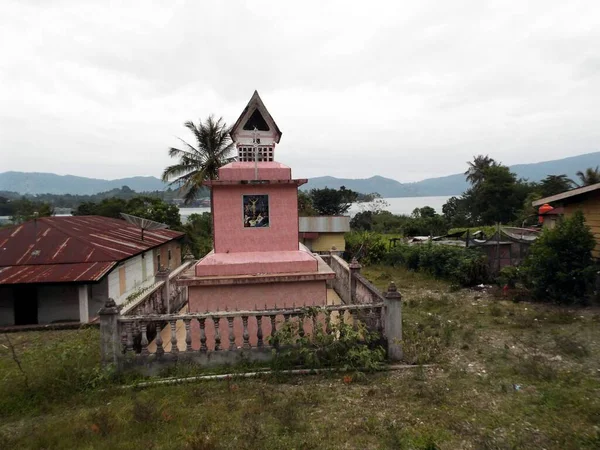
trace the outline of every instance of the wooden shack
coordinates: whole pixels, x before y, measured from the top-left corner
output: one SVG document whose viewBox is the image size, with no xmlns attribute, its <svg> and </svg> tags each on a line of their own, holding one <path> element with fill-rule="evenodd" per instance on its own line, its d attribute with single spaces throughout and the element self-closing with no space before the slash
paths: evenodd
<svg viewBox="0 0 600 450">
<path fill-rule="evenodd" d="M 600 183 L 592 185 L 581 187 L 552 196 L 540 199 L 531 204 L 535 207 L 540 207 L 545 204 L 549 204 L 555 208 L 554 211 L 562 207 L 564 217 L 569 217 L 577 211 L 582 211 L 585 217 L 586 224 L 590 227 L 596 241 L 596 246 L 593 252 L 594 258 L 600 258 Z M 552 220 L 549 219 L 553 216 L 552 212 L 540 216 L 544 219 L 544 226 L 551 226 Z M 545 219 L 547 214 L 548 220 Z"/>
</svg>

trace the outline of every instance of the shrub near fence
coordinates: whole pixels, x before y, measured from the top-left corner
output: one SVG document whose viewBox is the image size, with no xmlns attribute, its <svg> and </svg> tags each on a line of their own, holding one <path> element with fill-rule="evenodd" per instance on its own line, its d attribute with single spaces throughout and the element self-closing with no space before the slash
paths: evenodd
<svg viewBox="0 0 600 450">
<path fill-rule="evenodd" d="M 471 286 L 489 281 L 489 276 L 486 256 L 475 249 L 429 244 L 418 245 L 398 245 L 389 251 L 384 260 L 388 264 L 395 266 L 403 266 L 411 270 L 427 273 L 437 278 L 446 279 L 461 286 Z"/>
</svg>

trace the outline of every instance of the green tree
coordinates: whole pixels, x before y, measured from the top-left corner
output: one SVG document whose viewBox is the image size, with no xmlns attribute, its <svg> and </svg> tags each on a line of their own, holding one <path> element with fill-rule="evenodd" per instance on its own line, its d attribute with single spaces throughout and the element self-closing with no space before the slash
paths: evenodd
<svg viewBox="0 0 600 450">
<path fill-rule="evenodd" d="M 433 208 L 429 206 L 424 206 L 426 207 L 416 208 L 414 209 L 411 215 L 414 218 L 432 218 L 437 216 L 438 215 L 434 208 Z"/>
<path fill-rule="evenodd" d="M 580 186 L 587 186 L 600 183 L 600 165 L 595 168 L 587 168 L 584 172 L 580 171 L 576 173 L 579 178 L 581 182 Z"/>
<path fill-rule="evenodd" d="M 341 186 L 339 190 L 329 188 L 317 189 L 311 189 L 309 192 L 312 206 L 318 215 L 341 215 L 346 213 L 349 209 L 352 203 L 357 201 L 358 193 Z"/>
<path fill-rule="evenodd" d="M 468 227 L 472 225 L 464 199 L 459 197 L 453 196 L 442 206 L 442 210 L 444 218 L 450 227 Z"/>
<path fill-rule="evenodd" d="M 570 218 L 563 220 L 555 229 L 546 229 L 529 250 L 529 254 L 522 266 L 523 275 L 527 285 L 538 300 L 569 304 L 574 303 L 585 303 L 587 295 L 591 289 L 596 272 L 592 256 L 592 251 L 595 245 L 594 236 L 584 222 L 584 214 L 578 211 Z"/>
<path fill-rule="evenodd" d="M 568 178 L 566 174 L 559 175 L 549 175 L 545 178 L 539 183 L 539 190 L 542 197 L 547 197 L 555 195 L 566 191 L 572 188 L 574 184 L 573 181 Z"/>
<path fill-rule="evenodd" d="M 52 216 L 54 213 L 54 209 L 50 204 L 42 202 L 35 202 L 25 198 L 21 198 L 23 199 L 12 202 L 13 209 L 13 213 L 10 219 L 13 224 L 19 224 L 35 218 Z"/>
<path fill-rule="evenodd" d="M 467 181 L 476 186 L 483 182 L 485 178 L 485 174 L 488 169 L 497 165 L 496 161 L 492 158 L 487 155 L 479 155 L 475 156 L 473 162 L 468 162 L 469 169 L 465 173 Z"/>
<path fill-rule="evenodd" d="M 188 217 L 187 221 L 183 226 L 183 230 L 186 234 L 184 242 L 191 251 L 195 258 L 199 259 L 203 257 L 213 249 L 213 237 L 212 232 L 213 228 L 212 215 L 211 213 L 206 212 L 201 214 L 192 214 Z"/>
<path fill-rule="evenodd" d="M 163 181 L 179 185 L 184 192 L 184 200 L 187 205 L 194 200 L 202 187 L 202 183 L 207 180 L 214 180 L 218 178 L 218 169 L 224 165 L 235 160 L 230 155 L 233 150 L 234 146 L 230 136 L 230 129 L 220 117 L 217 121 L 211 114 L 204 122 L 200 121 L 197 125 L 190 121 L 184 124 L 194 135 L 196 142 L 196 147 L 181 139 L 185 149 L 169 148 L 169 157 L 180 159 L 178 163 L 168 166 L 163 172 L 162 177 Z"/>
<path fill-rule="evenodd" d="M 312 205 L 312 201 L 310 195 L 303 191 L 298 190 L 298 210 L 299 216 L 315 216 L 316 212 Z"/>
<path fill-rule="evenodd" d="M 485 170 L 481 183 L 474 187 L 464 196 L 465 203 L 475 222 L 481 225 L 489 225 L 497 222 L 510 223 L 518 217 L 522 209 L 524 201 L 529 192 L 533 191 L 533 186 L 521 180 L 517 180 L 515 174 L 511 172 L 508 167 L 501 165 L 493 165 Z"/>
<path fill-rule="evenodd" d="M 168 204 L 157 198 L 142 196 L 131 199 L 126 206 L 126 213 L 136 216 L 141 217 L 165 224 L 174 229 L 180 229 L 182 225 L 180 215 L 179 208 L 175 205 Z"/>
</svg>

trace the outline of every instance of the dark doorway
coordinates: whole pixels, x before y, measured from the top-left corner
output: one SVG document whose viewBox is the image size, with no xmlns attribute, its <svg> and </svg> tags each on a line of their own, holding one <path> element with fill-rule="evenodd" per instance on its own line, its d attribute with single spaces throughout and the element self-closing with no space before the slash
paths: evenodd
<svg viewBox="0 0 600 450">
<path fill-rule="evenodd" d="M 37 288 L 34 286 L 19 286 L 14 288 L 14 309 L 15 325 L 21 325 L 38 324 L 38 309 Z"/>
</svg>

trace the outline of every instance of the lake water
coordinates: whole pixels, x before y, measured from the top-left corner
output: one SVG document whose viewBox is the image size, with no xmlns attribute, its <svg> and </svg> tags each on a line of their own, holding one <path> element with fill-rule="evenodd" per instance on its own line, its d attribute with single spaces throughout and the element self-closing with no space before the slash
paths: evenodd
<svg viewBox="0 0 600 450">
<path fill-rule="evenodd" d="M 435 209 L 438 213 L 442 214 L 442 207 L 451 196 L 433 196 L 429 197 L 411 197 L 389 198 L 384 198 L 388 205 L 384 209 L 394 214 L 399 214 L 410 215 L 415 208 L 420 208 L 425 206 L 429 206 Z M 180 208 L 182 222 L 187 221 L 187 217 L 192 214 L 200 214 L 204 212 L 210 212 L 210 207 L 200 207 L 196 208 Z M 369 205 L 362 203 L 354 203 L 349 210 L 349 215 L 353 216 Z"/>
<path fill-rule="evenodd" d="M 442 214 L 442 207 L 451 196 L 432 196 L 430 197 L 411 197 L 389 198 L 384 198 L 388 205 L 384 209 L 394 214 L 399 214 L 410 215 L 415 208 L 420 208 L 425 206 L 429 206 L 435 209 L 438 213 Z M 181 221 L 185 223 L 189 215 L 194 214 L 200 214 L 204 212 L 210 212 L 210 207 L 200 207 L 196 208 L 180 208 Z M 368 204 L 362 203 L 355 203 L 350 207 L 349 215 L 353 216 L 362 209 L 368 207 Z M 0 225 L 8 222 L 9 217 L 4 217 L 0 216 Z"/>
</svg>

